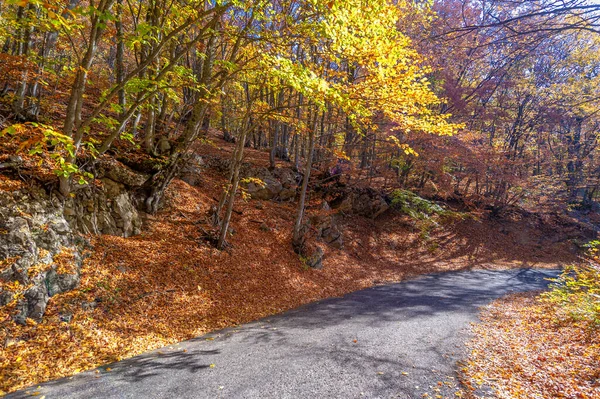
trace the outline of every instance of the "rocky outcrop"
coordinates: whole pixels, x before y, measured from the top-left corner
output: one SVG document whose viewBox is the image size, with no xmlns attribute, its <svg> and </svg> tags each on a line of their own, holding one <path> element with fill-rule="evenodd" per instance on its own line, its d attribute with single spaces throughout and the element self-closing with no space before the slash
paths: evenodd
<svg viewBox="0 0 600 399">
<path fill-rule="evenodd" d="M 281 182 L 282 190 L 278 194 L 278 199 L 284 201 L 291 200 L 295 198 L 300 182 L 301 184 L 302 177 L 299 173 L 295 172 L 290 168 L 277 168 L 271 171 L 272 175 Z"/>
<path fill-rule="evenodd" d="M 127 237 L 141 233 L 142 218 L 140 213 L 137 209 L 137 205 L 143 202 L 143 198 L 138 198 L 135 194 L 150 176 L 135 171 L 116 161 L 108 159 L 99 161 L 95 175 L 99 184 L 88 184 L 75 187 L 74 196 L 66 201 L 64 207 L 64 213 L 67 221 L 74 230 L 86 234 L 106 234 Z"/>
<path fill-rule="evenodd" d="M 202 181 L 202 174 L 203 170 L 206 165 L 204 158 L 197 154 L 192 154 L 186 161 L 183 166 L 179 174 L 179 178 L 185 182 L 193 186 L 198 186 Z"/>
<path fill-rule="evenodd" d="M 82 247 L 85 241 L 76 233 L 107 234 L 127 237 L 141 232 L 142 218 L 136 206 L 144 201 L 136 195 L 149 176 L 135 171 L 112 159 L 101 159 L 95 166 L 94 173 L 97 179 L 92 183 L 74 187 L 73 196 L 65 200 L 48 194 L 41 188 L 10 192 L 0 191 L 0 306 L 14 306 L 14 320 L 22 324 L 29 318 L 39 321 L 45 313 L 47 304 L 52 296 L 74 289 L 79 284 L 82 259 Z"/>
<path fill-rule="evenodd" d="M 317 213 L 310 216 L 309 221 L 310 224 L 316 232 L 318 237 L 333 248 L 340 249 L 343 247 L 343 235 L 337 224 L 333 213 L 327 202 L 324 202 L 321 210 Z"/>
<path fill-rule="evenodd" d="M 283 189 L 282 183 L 265 168 L 261 168 L 251 172 L 251 176 L 247 180 L 242 182 L 243 187 L 253 199 L 268 200 L 274 199 Z"/>
<path fill-rule="evenodd" d="M 270 200 L 276 199 L 277 200 L 286 201 L 295 198 L 300 178 L 301 179 L 300 175 L 287 168 L 278 168 L 271 170 L 264 168 L 253 168 L 246 172 L 246 179 L 241 186 L 250 194 L 253 199 Z"/>
<path fill-rule="evenodd" d="M 39 321 L 45 312 L 48 301 L 54 295 L 71 290 L 79 284 L 83 240 L 74 234 L 63 214 L 63 206 L 56 200 L 51 200 L 43 190 L 0 192 L 0 306 L 15 305 L 14 319 L 20 323 L 25 323 L 26 317 Z"/>
<path fill-rule="evenodd" d="M 324 252 L 320 247 L 316 247 L 314 251 L 313 251 L 311 255 L 305 258 L 305 264 L 309 267 L 317 270 L 321 270 L 323 267 L 323 262 Z"/>
<path fill-rule="evenodd" d="M 240 175 L 242 178 L 241 186 L 253 199 L 286 201 L 294 199 L 297 193 L 298 187 L 302 179 L 301 175 L 290 168 L 281 168 L 269 169 L 265 167 L 256 167 L 249 163 L 243 163 L 240 169 Z M 206 156 L 203 164 L 223 174 L 228 174 L 231 166 L 231 160 L 215 156 Z"/>
<path fill-rule="evenodd" d="M 224 157 L 217 155 L 204 155 L 203 158 L 204 163 L 207 167 L 211 168 L 219 173 L 227 175 L 229 173 L 231 165 L 231 159 L 228 157 Z M 245 162 L 241 165 L 240 171 L 240 175 L 245 177 L 251 175 L 252 171 L 255 167 L 251 163 Z"/>
<path fill-rule="evenodd" d="M 354 214 L 374 219 L 387 211 L 390 207 L 384 195 L 382 195 L 379 191 L 369 188 L 357 188 L 345 191 L 341 193 L 336 193 L 338 198 L 333 204 L 336 211 L 349 214 Z"/>
</svg>

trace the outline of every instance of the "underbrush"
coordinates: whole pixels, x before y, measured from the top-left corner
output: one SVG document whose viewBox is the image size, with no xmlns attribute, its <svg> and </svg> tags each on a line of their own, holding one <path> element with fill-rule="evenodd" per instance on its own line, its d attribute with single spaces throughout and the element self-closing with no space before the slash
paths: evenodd
<svg viewBox="0 0 600 399">
<path fill-rule="evenodd" d="M 408 190 L 397 189 L 391 193 L 391 206 L 394 210 L 407 215 L 416 222 L 416 226 L 420 231 L 420 238 L 424 240 L 430 239 L 430 234 L 432 230 L 442 224 L 466 219 L 469 215 L 468 213 L 458 212 L 447 209 L 433 201 L 423 198 Z"/>
<path fill-rule="evenodd" d="M 600 326 L 600 262 L 599 251 L 600 241 L 593 241 L 587 244 L 588 249 L 589 263 L 584 265 L 574 265 L 566 267 L 560 277 L 555 279 L 550 291 L 541 295 L 543 301 L 550 304 L 558 321 L 564 322 L 583 323 L 589 328 L 596 329 Z"/>
</svg>

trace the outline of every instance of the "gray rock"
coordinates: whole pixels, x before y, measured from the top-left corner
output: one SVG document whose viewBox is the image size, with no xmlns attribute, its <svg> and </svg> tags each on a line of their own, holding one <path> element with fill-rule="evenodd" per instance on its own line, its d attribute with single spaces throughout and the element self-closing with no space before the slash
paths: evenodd
<svg viewBox="0 0 600 399">
<path fill-rule="evenodd" d="M 60 313 L 59 314 L 59 320 L 62 322 L 69 323 L 71 322 L 73 318 L 73 314 L 70 312 L 62 312 Z"/>
<path fill-rule="evenodd" d="M 14 155 L 10 155 L 12 156 L 9 156 L 8 162 L 0 162 L 0 169 L 13 168 L 11 169 L 18 168 L 23 162 L 23 161 L 22 157 Z"/>
<path fill-rule="evenodd" d="M 79 244 L 83 241 L 74 234 L 64 216 L 64 209 L 41 190 L 32 190 L 9 193 L 0 191 L 0 229 L 4 232 L 0 236 L 0 261 L 4 261 L 5 267 L 0 272 L 0 279 L 9 282 L 18 281 L 25 291 L 20 291 L 23 295 L 16 307 L 15 322 L 26 323 L 27 317 L 39 321 L 43 317 L 50 297 L 75 288 L 79 282 L 79 271 L 82 259 Z M 73 255 L 73 274 L 57 274 L 54 257 L 66 250 Z M 0 306 L 5 306 L 13 300 L 16 292 L 2 291 L 0 295 Z M 33 266 L 40 272 L 35 273 L 30 272 Z"/>
<path fill-rule="evenodd" d="M 75 231 L 85 234 L 107 234 L 127 237 L 141 233 L 142 217 L 136 206 L 137 200 L 126 184 L 104 177 L 101 188 L 83 187 L 75 191 L 75 197 L 68 199 L 64 209 L 69 209 L 69 212 L 63 212 L 66 220 Z"/>
<path fill-rule="evenodd" d="M 323 259 L 324 254 L 323 250 L 319 247 L 317 247 L 312 255 L 309 256 L 306 261 L 307 265 L 311 268 L 319 270 L 322 269 L 323 265 L 322 261 Z"/>
<path fill-rule="evenodd" d="M 79 284 L 79 275 L 73 274 L 56 274 L 56 279 L 59 290 L 53 292 L 52 295 L 63 292 L 69 291 L 75 289 Z"/>
<path fill-rule="evenodd" d="M 130 188 L 134 188 L 141 187 L 150 177 L 149 175 L 135 171 L 119 162 L 113 159 L 105 158 L 98 161 L 98 168 L 100 171 L 98 177 L 105 177 L 114 181 L 115 182 L 120 183 Z"/>
<path fill-rule="evenodd" d="M 83 310 L 90 311 L 94 309 L 98 306 L 98 302 L 94 301 L 90 301 L 92 302 L 83 302 L 81 305 Z"/>
<path fill-rule="evenodd" d="M 362 193 L 353 193 L 352 202 L 352 209 L 354 213 L 374 219 L 389 209 L 389 206 L 382 196 L 369 191 L 366 191 Z"/>
<path fill-rule="evenodd" d="M 323 240 L 332 247 L 338 249 L 343 248 L 343 235 L 341 231 L 336 226 L 332 226 L 323 230 L 321 233 Z"/>
<path fill-rule="evenodd" d="M 10 157 L 9 155 L 9 160 L 14 163 L 19 163 L 19 164 L 23 162 L 23 158 L 21 156 L 17 155 L 11 155 Z"/>
<path fill-rule="evenodd" d="M 11 302 L 14 298 L 14 294 L 12 292 L 8 291 L 3 291 L 0 287 L 0 307 L 4 306 Z"/>
<path fill-rule="evenodd" d="M 327 202 L 324 202 L 320 211 L 309 218 L 310 225 L 317 231 L 318 237 L 322 238 L 325 242 L 334 248 L 341 249 L 343 246 L 343 233 L 338 229 L 335 217 L 331 212 L 331 208 Z"/>
<path fill-rule="evenodd" d="M 345 193 L 345 199 L 335 208 L 338 213 L 354 214 L 374 219 L 387 211 L 390 207 L 383 195 L 375 190 L 369 188 L 363 189 L 359 188 Z"/>
<path fill-rule="evenodd" d="M 279 199 L 283 201 L 293 200 L 296 196 L 297 192 L 295 188 L 285 188 L 285 186 L 279 194 Z"/>
<path fill-rule="evenodd" d="M 26 313 L 20 312 L 13 317 L 13 321 L 17 324 L 22 325 L 26 325 Z"/>
<path fill-rule="evenodd" d="M 301 180 L 301 175 L 289 168 L 277 168 L 272 171 L 273 176 L 279 180 L 284 188 L 293 188 L 295 193 L 296 188 Z"/>
<path fill-rule="evenodd" d="M 70 227 L 64 218 L 57 218 L 52 220 L 50 224 L 51 230 L 52 231 L 62 235 L 67 234 L 70 232 Z"/>
<path fill-rule="evenodd" d="M 123 237 L 128 237 L 132 235 L 139 234 L 140 232 L 139 225 L 142 223 L 136 223 L 139 218 L 137 210 L 132 203 L 130 197 L 127 193 L 123 193 L 115 198 L 113 205 L 114 211 L 120 216 L 122 223 L 121 229 Z"/>
<path fill-rule="evenodd" d="M 41 284 L 34 286 L 25 291 L 24 296 L 26 300 L 27 304 L 27 317 L 31 318 L 37 321 L 40 321 L 45 312 L 50 295 L 49 294 L 47 288 L 44 283 L 44 279 L 43 278 Z"/>
<path fill-rule="evenodd" d="M 163 136 L 162 136 L 159 141 L 157 147 L 159 154 L 166 154 L 170 151 L 172 147 L 167 137 Z"/>
<path fill-rule="evenodd" d="M 260 179 L 262 184 L 257 183 L 252 181 L 244 185 L 246 189 L 253 199 L 270 200 L 274 198 L 282 191 L 283 187 L 281 183 L 265 168 L 262 168 L 256 171 L 254 177 Z"/>
<path fill-rule="evenodd" d="M 103 192 L 106 196 L 109 199 L 113 198 L 119 195 L 125 191 L 125 185 L 117 182 L 109 178 L 103 178 L 101 179 L 103 186 Z M 91 200 L 84 201 L 87 206 L 94 206 L 94 202 L 92 198 Z"/>
<path fill-rule="evenodd" d="M 179 178 L 185 182 L 193 186 L 196 186 L 200 184 L 202 180 L 202 173 L 204 168 L 206 164 L 203 158 L 196 154 L 194 154 L 188 158 L 184 164 L 180 173 L 179 174 Z"/>
<path fill-rule="evenodd" d="M 298 185 L 300 179 L 299 175 L 288 168 L 276 168 L 271 171 L 266 168 L 254 168 L 244 172 L 244 176 L 252 178 L 256 178 L 261 180 L 263 184 L 259 184 L 251 181 L 242 185 L 253 199 L 268 200 L 277 199 L 285 201 L 295 198 Z"/>
</svg>

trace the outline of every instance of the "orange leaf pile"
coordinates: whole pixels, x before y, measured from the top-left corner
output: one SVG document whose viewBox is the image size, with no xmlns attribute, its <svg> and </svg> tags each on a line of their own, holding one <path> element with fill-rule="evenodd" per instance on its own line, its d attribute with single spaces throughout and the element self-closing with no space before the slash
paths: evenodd
<svg viewBox="0 0 600 399">
<path fill-rule="evenodd" d="M 600 331 L 590 329 L 574 323 L 558 323 L 553 316 L 556 312 L 549 304 L 540 302 L 535 294 L 528 293 L 509 296 L 499 300 L 484 309 L 481 323 L 474 326 L 475 339 L 468 345 L 471 351 L 469 358 L 464 365 L 462 378 L 469 394 L 476 395 L 483 386 L 495 391 L 495 398 L 553 398 L 594 399 L 600 397 Z"/>
</svg>

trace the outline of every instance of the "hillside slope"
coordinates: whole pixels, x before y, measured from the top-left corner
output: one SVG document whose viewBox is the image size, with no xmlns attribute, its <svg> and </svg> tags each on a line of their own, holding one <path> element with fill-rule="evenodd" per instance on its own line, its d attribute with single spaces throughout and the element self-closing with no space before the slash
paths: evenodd
<svg viewBox="0 0 600 399">
<path fill-rule="evenodd" d="M 50 299 L 43 321 L 36 323 L 31 320 L 24 326 L 13 323 L 8 310 L 4 309 L 0 363 L 4 376 L 0 390 L 9 391 L 50 379 L 64 376 L 203 334 L 209 331 L 250 321 L 323 298 L 337 296 L 373 285 L 396 281 L 424 273 L 482 268 L 495 269 L 518 267 L 551 267 L 575 261 L 574 247 L 567 239 L 570 227 L 553 225 L 550 219 L 526 213 L 511 214 L 501 219 L 478 216 L 438 226 L 425 238 L 409 217 L 390 210 L 374 220 L 355 215 L 336 214 L 337 227 L 344 235 L 344 245 L 340 250 L 320 243 L 325 250 L 322 270 L 311 269 L 294 253 L 290 244 L 296 203 L 239 199 L 235 209 L 229 248 L 219 252 L 205 239 L 209 225 L 207 215 L 225 182 L 223 173 L 207 165 L 195 187 L 177 179 L 169 189 L 164 209 L 155 215 L 145 215 L 143 233 L 127 238 L 108 235 L 87 236 L 93 248 L 83 264 L 80 287 Z M 267 153 L 249 150 L 248 162 L 258 165 Z M 24 184 L 3 177 L 3 190 L 22 188 Z M 224 159 L 228 148 L 211 146 L 212 156 Z M 315 196 L 311 202 L 309 214 L 320 208 L 321 200 Z"/>
</svg>

